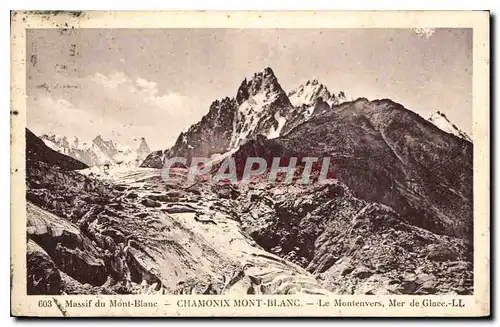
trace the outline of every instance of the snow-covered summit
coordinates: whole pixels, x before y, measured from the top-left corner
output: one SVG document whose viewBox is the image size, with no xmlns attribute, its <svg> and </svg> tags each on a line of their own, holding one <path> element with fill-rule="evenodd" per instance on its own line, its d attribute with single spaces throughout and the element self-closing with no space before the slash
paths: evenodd
<svg viewBox="0 0 500 327">
<path fill-rule="evenodd" d="M 74 158 L 90 166 L 111 165 L 122 165 L 134 167 L 139 165 L 142 161 L 150 152 L 149 146 L 144 138 L 135 138 L 133 147 L 117 143 L 112 140 L 105 140 L 99 135 L 91 141 L 82 141 L 77 137 L 73 137 L 69 138 L 65 136 L 50 133 L 45 134 L 40 137 L 49 148 Z"/>
<path fill-rule="evenodd" d="M 292 91 L 288 94 L 290 101 L 294 106 L 300 106 L 304 104 L 307 105 L 313 105 L 320 96 L 324 101 L 328 101 L 332 95 L 325 85 L 320 83 L 316 80 L 309 80 L 304 84 L 299 86 L 296 90 Z"/>
<path fill-rule="evenodd" d="M 327 87 L 323 84 L 318 82 L 319 81 L 315 79 L 309 80 L 304 84 L 301 85 L 296 89 L 288 93 L 289 101 L 296 107 L 304 105 L 309 106 L 316 104 L 318 102 L 325 102 L 332 106 L 340 104 L 348 100 L 347 99 L 344 92 L 340 91 L 337 96 L 335 93 L 329 91 Z"/>
<path fill-rule="evenodd" d="M 236 116 L 234 121 L 232 137 L 230 143 L 229 148 L 234 148 L 243 140 L 254 135 L 261 134 L 273 138 L 278 136 L 293 108 L 288 97 L 278 81 L 272 69 L 268 67 L 261 72 L 255 73 L 252 79 L 248 80 L 245 78 L 238 89 L 236 97 L 236 102 L 238 106 Z"/>
<path fill-rule="evenodd" d="M 429 117 L 429 121 L 442 130 L 450 134 L 456 135 L 456 136 L 461 138 L 470 142 L 472 142 L 472 138 L 466 133 L 460 129 L 454 124 L 450 122 L 450 121 L 445 114 L 440 111 L 437 111 Z"/>
<path fill-rule="evenodd" d="M 346 97 L 343 91 L 340 91 L 337 96 L 334 92 L 330 92 L 326 86 L 315 79 L 308 81 L 289 93 L 288 96 L 295 109 L 288 122 L 288 129 L 310 119 L 314 115 L 329 110 L 335 106 L 347 101 Z"/>
<path fill-rule="evenodd" d="M 199 121 L 191 126 L 187 131 L 180 134 L 174 146 L 162 152 L 151 153 L 142 166 L 161 168 L 163 158 L 178 156 L 210 156 L 216 154 L 222 154 L 235 149 L 249 140 L 261 135 L 269 139 L 280 137 L 295 127 L 308 120 L 316 114 L 330 109 L 334 106 L 346 101 L 345 93 L 341 92 L 337 95 L 330 92 L 327 87 L 316 80 L 310 80 L 288 94 L 284 91 L 272 69 L 268 67 L 242 80 L 234 97 L 227 97 L 213 102 L 208 111 Z"/>
</svg>

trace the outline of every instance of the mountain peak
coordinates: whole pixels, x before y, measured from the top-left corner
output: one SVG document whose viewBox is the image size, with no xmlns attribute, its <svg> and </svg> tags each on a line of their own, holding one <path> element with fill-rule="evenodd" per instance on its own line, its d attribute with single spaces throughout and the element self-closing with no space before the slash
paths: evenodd
<svg viewBox="0 0 500 327">
<path fill-rule="evenodd" d="M 268 67 L 264 68 L 264 72 L 263 70 L 264 75 L 271 76 L 275 76 L 274 72 L 273 72 L 272 68 Z"/>
<path fill-rule="evenodd" d="M 252 79 L 248 80 L 245 78 L 240 85 L 238 89 L 236 99 L 239 106 L 244 102 L 250 98 L 258 95 L 269 98 L 273 97 L 273 94 L 276 98 L 279 97 L 286 96 L 273 71 L 270 67 L 266 67 L 262 72 L 258 72 L 253 75 Z"/>
<path fill-rule="evenodd" d="M 103 137 L 102 139 L 101 135 L 97 135 L 92 141 L 94 143 L 99 143 L 104 142 Z"/>
<path fill-rule="evenodd" d="M 259 72 L 255 72 L 252 77 L 251 80 L 257 80 L 261 78 L 266 78 L 266 80 L 277 80 L 277 78 L 273 70 L 269 67 L 265 67 L 262 71 Z"/>
<path fill-rule="evenodd" d="M 325 102 L 329 100 L 333 94 L 328 90 L 326 86 L 320 83 L 315 79 L 311 80 L 308 80 L 305 84 L 301 85 L 295 90 L 291 91 L 288 96 L 291 102 L 294 106 L 311 105 L 317 102 L 320 98 Z"/>
<path fill-rule="evenodd" d="M 147 142 L 146 141 L 145 137 L 140 137 L 139 140 L 139 145 L 137 151 L 146 155 L 150 153 L 151 151 L 149 146 Z"/>
<path fill-rule="evenodd" d="M 472 138 L 466 133 L 460 129 L 448 119 L 446 115 L 442 112 L 438 110 L 438 111 L 434 113 L 427 119 L 437 127 L 445 132 L 449 133 L 468 141 L 472 143 Z"/>
</svg>

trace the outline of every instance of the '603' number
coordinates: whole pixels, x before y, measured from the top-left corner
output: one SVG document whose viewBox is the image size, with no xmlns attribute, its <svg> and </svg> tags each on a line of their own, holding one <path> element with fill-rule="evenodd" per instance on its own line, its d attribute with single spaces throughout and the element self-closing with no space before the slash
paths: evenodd
<svg viewBox="0 0 500 327">
<path fill-rule="evenodd" d="M 52 300 L 41 300 L 39 301 L 38 302 L 38 307 L 52 307 Z"/>
</svg>

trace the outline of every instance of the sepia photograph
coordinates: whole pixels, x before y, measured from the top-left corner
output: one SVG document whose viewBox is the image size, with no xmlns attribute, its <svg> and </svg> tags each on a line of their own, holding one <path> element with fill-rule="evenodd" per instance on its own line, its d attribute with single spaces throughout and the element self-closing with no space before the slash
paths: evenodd
<svg viewBox="0 0 500 327">
<path fill-rule="evenodd" d="M 489 121 L 476 122 L 481 112 L 489 113 L 489 107 L 475 106 L 474 26 L 428 27 L 256 27 L 110 27 L 82 28 L 64 22 L 60 14 L 76 21 L 85 19 L 86 12 L 27 13 L 51 23 L 50 28 L 26 28 L 24 38 L 25 108 L 21 115 L 25 121 L 16 125 L 21 137 L 16 144 L 25 184 L 22 206 L 25 250 L 17 248 L 15 255 L 23 258 L 25 296 L 52 295 L 59 310 L 92 306 L 92 302 L 63 298 L 70 295 L 150 296 L 201 295 L 205 296 L 170 302 L 178 308 L 240 306 L 254 305 L 260 295 L 281 296 L 258 304 L 267 307 L 319 305 L 326 302 L 295 302 L 302 296 L 318 296 L 334 307 L 368 306 L 373 310 L 398 305 L 380 300 L 382 296 L 414 296 L 425 307 L 434 305 L 428 296 L 477 296 L 475 282 L 489 270 L 478 258 L 489 254 L 478 250 L 478 218 L 489 228 L 489 215 L 477 216 L 477 195 L 476 146 L 488 148 Z M 158 306 L 141 298 L 116 297 L 107 302 L 108 309 Z M 446 307 L 462 306 L 462 300 L 449 300 Z M 225 300 L 216 296 L 239 296 L 241 302 Z M 365 296 L 361 305 L 348 296 Z"/>
</svg>

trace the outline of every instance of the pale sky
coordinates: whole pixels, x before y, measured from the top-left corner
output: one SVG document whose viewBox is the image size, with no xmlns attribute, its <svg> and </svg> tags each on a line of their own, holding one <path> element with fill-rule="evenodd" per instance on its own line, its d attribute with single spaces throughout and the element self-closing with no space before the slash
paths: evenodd
<svg viewBox="0 0 500 327">
<path fill-rule="evenodd" d="M 146 137 L 151 149 L 166 149 L 174 143 L 179 133 L 201 118 L 207 112 L 212 101 L 225 97 L 234 97 L 242 79 L 271 66 L 285 92 L 289 92 L 310 79 L 316 79 L 334 93 L 344 91 L 349 98 L 365 97 L 369 99 L 389 98 L 416 112 L 425 118 L 437 110 L 444 112 L 451 121 L 470 135 L 472 127 L 472 29 L 458 29 L 413 30 L 407 29 L 114 29 L 36 30 L 30 29 L 27 38 L 27 53 L 28 127 L 38 134 L 50 132 L 90 140 L 99 134 L 106 138 L 127 144 L 135 137 Z"/>
</svg>

